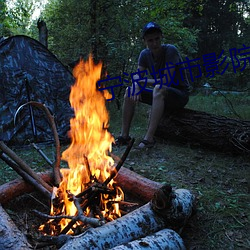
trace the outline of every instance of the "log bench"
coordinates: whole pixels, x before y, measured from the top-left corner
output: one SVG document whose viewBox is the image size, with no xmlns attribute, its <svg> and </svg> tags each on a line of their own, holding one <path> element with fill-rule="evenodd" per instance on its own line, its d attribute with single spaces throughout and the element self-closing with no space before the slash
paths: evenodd
<svg viewBox="0 0 250 250">
<path fill-rule="evenodd" d="M 188 143 L 191 145 L 200 145 L 210 149 L 225 152 L 241 153 L 246 154 L 250 152 L 250 121 L 247 121 L 215 115 L 204 112 L 191 110 L 192 109 L 183 109 L 175 113 L 163 117 L 154 136 L 167 140 Z"/>
</svg>

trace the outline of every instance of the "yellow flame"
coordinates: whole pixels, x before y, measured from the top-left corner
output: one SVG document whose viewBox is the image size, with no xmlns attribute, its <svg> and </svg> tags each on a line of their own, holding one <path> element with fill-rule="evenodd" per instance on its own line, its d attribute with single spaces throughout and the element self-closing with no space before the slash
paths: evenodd
<svg viewBox="0 0 250 250">
<path fill-rule="evenodd" d="M 63 180 L 60 185 L 59 189 L 62 190 L 63 195 L 63 199 L 65 203 L 65 215 L 75 215 L 77 210 L 73 202 L 68 201 L 66 190 L 69 190 L 72 194 L 76 195 L 86 189 L 86 183 L 90 182 L 93 176 L 100 182 L 105 181 L 114 167 L 114 160 L 108 155 L 111 150 L 112 143 L 114 139 L 108 131 L 109 123 L 109 115 L 105 105 L 105 97 L 110 99 L 110 95 L 107 91 L 104 93 L 98 90 L 97 83 L 101 75 L 102 63 L 95 65 L 91 57 L 85 62 L 81 59 L 79 63 L 74 69 L 73 74 L 76 80 L 71 89 L 70 98 L 71 105 L 74 110 L 74 116 L 70 121 L 70 126 L 71 128 L 69 134 L 71 138 L 71 144 L 62 154 L 62 159 L 68 162 L 68 165 L 71 171 L 62 171 L 63 176 Z M 61 225 L 62 230 L 67 224 L 67 220 L 63 220 L 64 225 Z M 119 214 L 119 209 L 114 205 L 115 213 Z M 122 199 L 119 193 L 118 200 Z M 109 185 L 112 185 L 112 180 Z"/>
</svg>

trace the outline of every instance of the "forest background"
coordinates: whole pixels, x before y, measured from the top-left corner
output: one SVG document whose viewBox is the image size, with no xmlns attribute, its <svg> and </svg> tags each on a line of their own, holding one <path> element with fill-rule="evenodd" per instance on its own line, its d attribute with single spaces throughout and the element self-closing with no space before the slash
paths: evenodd
<svg viewBox="0 0 250 250">
<path fill-rule="evenodd" d="M 0 36 L 6 36 L 23 34 L 38 39 L 37 19 L 40 18 L 46 22 L 49 33 L 48 42 L 48 48 L 67 66 L 81 56 L 86 57 L 92 53 L 96 61 L 102 60 L 105 71 L 112 77 L 121 76 L 125 80 L 124 72 L 129 74 L 136 71 L 138 56 L 140 51 L 144 46 L 141 35 L 141 29 L 148 21 L 155 21 L 162 26 L 164 37 L 163 42 L 175 44 L 180 51 L 183 59 L 196 60 L 193 64 L 200 65 L 202 72 L 200 76 L 197 66 L 192 68 L 193 79 L 192 84 L 195 89 L 208 82 L 216 88 L 241 91 L 249 88 L 250 70 L 249 66 L 243 69 L 243 59 L 238 66 L 238 59 L 244 58 L 249 63 L 250 48 L 243 50 L 244 46 L 249 47 L 250 35 L 250 0 L 192 0 L 173 0 L 169 1 L 155 0 L 138 1 L 110 0 L 83 1 L 71 0 L 18 0 L 12 1 L 0 0 Z M 118 91 L 117 98 L 120 98 L 120 94 L 127 84 L 124 80 L 123 85 Z M 240 55 L 233 58 L 234 52 L 242 48 Z M 237 69 L 232 66 L 233 61 Z"/>
<path fill-rule="evenodd" d="M 70 65 L 81 56 L 86 59 L 91 52 L 94 57 L 95 61 L 102 61 L 106 72 L 112 77 L 122 76 L 123 86 L 115 89 L 116 101 L 108 105 L 111 110 L 110 130 L 116 135 L 120 132 L 121 104 L 125 88 L 128 84 L 125 77 L 124 72 L 129 74 L 136 71 L 138 55 L 144 47 L 140 31 L 146 22 L 155 21 L 161 25 L 164 33 L 163 42 L 175 44 L 180 51 L 183 59 L 201 59 L 190 63 L 194 65 L 200 65 L 202 72 L 202 76 L 194 77 L 199 75 L 198 67 L 192 67 L 193 79 L 193 92 L 187 107 L 193 109 L 244 120 L 250 120 L 250 61 L 250 0 L 173 0 L 169 1 L 151 0 L 140 1 L 136 0 L 92 0 L 88 1 L 70 0 L 8 0 L 0 0 L 0 35 L 5 37 L 24 34 L 38 40 L 37 22 L 39 17 L 46 22 L 48 30 L 48 49 L 53 52 L 62 63 L 71 70 Z M 124 165 L 146 177 L 161 183 L 168 182 L 174 187 L 181 187 L 189 189 L 195 192 L 199 202 L 196 216 L 187 226 L 181 235 L 189 249 L 250 249 L 249 230 L 250 206 L 249 198 L 250 186 L 249 155 L 242 156 L 205 149 L 198 145 L 189 145 L 161 140 L 151 152 L 139 152 L 132 150 Z M 32 163 L 32 168 L 38 171 L 44 171 L 47 165 L 33 149 L 27 150 L 21 148 L 14 150 L 27 161 Z M 139 111 L 133 125 L 132 134 L 137 138 L 144 135 L 148 120 L 147 107 L 139 106 Z M 0 185 L 18 177 L 10 167 L 0 161 L 1 166 L 0 177 Z M 13 220 L 17 217 L 21 228 L 26 220 L 25 216 L 15 215 L 22 205 L 19 201 L 18 207 L 10 206 L 8 212 L 17 211 L 11 214 Z M 201 91 L 205 83 L 209 83 L 212 90 L 209 95 L 205 95 Z M 216 90 L 221 90 L 231 91 L 231 94 L 213 95 Z M 53 158 L 54 148 L 45 146 L 46 153 Z M 122 155 L 124 149 L 114 149 L 114 154 Z M 204 65 L 203 58 L 206 54 L 206 61 L 211 63 L 211 67 Z M 23 203 L 23 210 L 27 211 L 27 204 Z M 216 74 L 209 75 L 208 70 Z M 235 96 L 234 92 L 243 94 Z M 235 51 L 241 53 L 234 56 Z"/>
</svg>

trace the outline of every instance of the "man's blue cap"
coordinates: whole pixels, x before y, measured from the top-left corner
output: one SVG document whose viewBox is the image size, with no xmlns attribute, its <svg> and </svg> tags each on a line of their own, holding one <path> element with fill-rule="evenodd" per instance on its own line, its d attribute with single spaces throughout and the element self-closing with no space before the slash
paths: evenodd
<svg viewBox="0 0 250 250">
<path fill-rule="evenodd" d="M 144 27 L 142 31 L 142 35 L 143 39 L 144 37 L 149 30 L 154 30 L 152 29 L 160 31 L 162 33 L 161 27 L 156 23 L 154 22 L 150 22 L 148 23 L 144 26 Z"/>
</svg>

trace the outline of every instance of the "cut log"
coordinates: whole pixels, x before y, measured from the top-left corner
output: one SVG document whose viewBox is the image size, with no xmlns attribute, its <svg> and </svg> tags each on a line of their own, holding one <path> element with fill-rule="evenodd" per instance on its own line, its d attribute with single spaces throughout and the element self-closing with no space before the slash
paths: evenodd
<svg viewBox="0 0 250 250">
<path fill-rule="evenodd" d="M 33 249 L 28 242 L 24 235 L 18 230 L 16 226 L 0 204 L 0 249 L 11 250 L 22 250 Z"/>
<path fill-rule="evenodd" d="M 246 121 L 214 115 L 203 112 L 187 109 L 183 109 L 177 113 L 164 117 L 161 121 L 154 136 L 168 140 L 172 140 L 187 143 L 191 145 L 195 145 L 199 144 L 210 149 L 214 149 L 225 152 L 246 153 L 250 153 L 250 121 Z"/>
<path fill-rule="evenodd" d="M 177 234 L 174 230 L 168 229 L 163 229 L 153 234 L 125 244 L 117 246 L 111 249 L 112 250 L 146 250 L 144 249 L 151 250 L 166 250 L 164 249 L 173 250 L 184 250 L 186 249 L 183 241 L 179 234 Z"/>
<path fill-rule="evenodd" d="M 192 213 L 192 208 L 194 204 L 194 196 L 187 190 L 182 189 L 177 192 L 173 192 L 167 185 L 168 188 L 163 187 L 157 192 L 152 201 L 148 203 L 128 214 L 104 225 L 97 228 L 92 228 L 80 235 L 71 238 L 60 248 L 61 250 L 78 249 L 109 249 L 119 245 L 127 243 L 142 237 L 145 237 L 150 234 L 155 233 L 167 227 L 177 227 L 177 225 L 171 225 L 177 221 L 179 225 L 183 226 Z M 170 219 L 172 213 L 174 220 Z M 180 223 L 181 219 L 184 222 Z"/>
</svg>

